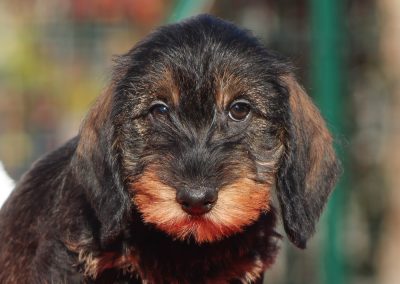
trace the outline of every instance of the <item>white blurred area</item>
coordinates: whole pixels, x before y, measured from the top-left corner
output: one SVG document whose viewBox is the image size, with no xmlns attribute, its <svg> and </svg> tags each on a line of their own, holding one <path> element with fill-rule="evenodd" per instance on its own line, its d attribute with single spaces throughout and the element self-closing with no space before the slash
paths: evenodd
<svg viewBox="0 0 400 284">
<path fill-rule="evenodd" d="M 10 178 L 5 170 L 3 165 L 0 160 L 0 208 L 6 200 L 11 192 L 14 186 L 14 181 Z"/>
</svg>

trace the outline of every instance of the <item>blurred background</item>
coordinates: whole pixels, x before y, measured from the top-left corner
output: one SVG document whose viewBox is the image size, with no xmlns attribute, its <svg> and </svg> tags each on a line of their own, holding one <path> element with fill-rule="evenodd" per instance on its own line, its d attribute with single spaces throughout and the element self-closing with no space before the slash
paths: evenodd
<svg viewBox="0 0 400 284">
<path fill-rule="evenodd" d="M 13 178 L 17 180 L 36 158 L 60 145 L 77 133 L 80 122 L 91 104 L 109 80 L 113 55 L 125 53 L 140 39 L 156 26 L 201 13 L 209 13 L 231 21 L 254 32 L 267 46 L 287 56 L 297 67 L 297 74 L 307 90 L 321 110 L 337 140 L 337 150 L 343 163 L 344 173 L 319 224 L 317 233 L 305 251 L 298 250 L 285 239 L 282 243 L 282 250 L 273 268 L 266 273 L 266 283 L 305 284 L 374 283 L 393 284 L 400 283 L 400 268 L 398 262 L 400 255 L 400 10 L 400 0 L 296 0 L 174 0 L 85 0 L 1 0 L 0 5 L 0 160 Z"/>
</svg>

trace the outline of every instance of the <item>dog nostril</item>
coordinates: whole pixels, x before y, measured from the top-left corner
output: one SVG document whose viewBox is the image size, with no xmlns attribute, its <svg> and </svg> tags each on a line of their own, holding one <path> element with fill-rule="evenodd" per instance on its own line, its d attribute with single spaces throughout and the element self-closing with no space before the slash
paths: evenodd
<svg viewBox="0 0 400 284">
<path fill-rule="evenodd" d="M 206 213 L 210 211 L 214 205 L 217 199 L 217 193 L 214 189 L 202 188 L 197 190 L 189 190 L 185 189 L 178 192 L 176 196 L 176 200 L 181 206 L 184 211 L 192 215 L 201 215 Z"/>
<path fill-rule="evenodd" d="M 207 209 L 207 212 L 211 210 L 214 205 L 215 202 L 207 202 L 203 205 L 205 209 L 206 211 Z"/>
<path fill-rule="evenodd" d="M 187 208 L 191 207 L 190 206 L 188 202 L 180 202 L 181 206 Z"/>
</svg>

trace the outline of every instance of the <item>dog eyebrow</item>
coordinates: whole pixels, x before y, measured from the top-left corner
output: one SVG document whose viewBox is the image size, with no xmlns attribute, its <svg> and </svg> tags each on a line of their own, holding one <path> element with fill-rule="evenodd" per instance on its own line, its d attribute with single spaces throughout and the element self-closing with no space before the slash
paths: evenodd
<svg viewBox="0 0 400 284">
<path fill-rule="evenodd" d="M 216 88 L 215 99 L 217 107 L 218 110 L 222 111 L 226 109 L 228 105 L 233 99 L 241 94 L 240 87 L 241 83 L 240 85 L 239 79 L 238 79 L 231 75 L 229 75 L 225 72 L 218 78 L 216 78 Z"/>
<path fill-rule="evenodd" d="M 158 85 L 155 92 L 156 96 L 158 96 L 172 102 L 172 103 L 174 107 L 178 107 L 180 99 L 180 94 L 179 89 L 176 83 L 175 82 L 172 71 L 168 68 L 164 68 L 161 72 L 159 76 Z"/>
</svg>

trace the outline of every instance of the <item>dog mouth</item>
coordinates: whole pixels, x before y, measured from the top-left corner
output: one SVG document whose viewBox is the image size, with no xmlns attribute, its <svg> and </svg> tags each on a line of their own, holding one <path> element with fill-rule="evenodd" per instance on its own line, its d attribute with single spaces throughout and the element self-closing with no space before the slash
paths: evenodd
<svg viewBox="0 0 400 284">
<path fill-rule="evenodd" d="M 205 189 L 201 191 L 185 191 L 181 193 L 161 181 L 155 171 L 147 170 L 135 181 L 130 185 L 133 193 L 133 203 L 140 213 L 144 223 L 151 224 L 175 239 L 185 241 L 192 239 L 199 243 L 215 242 L 242 231 L 245 227 L 255 222 L 262 213 L 269 211 L 270 193 L 270 185 L 257 182 L 249 178 L 239 178 L 215 191 Z"/>
</svg>

